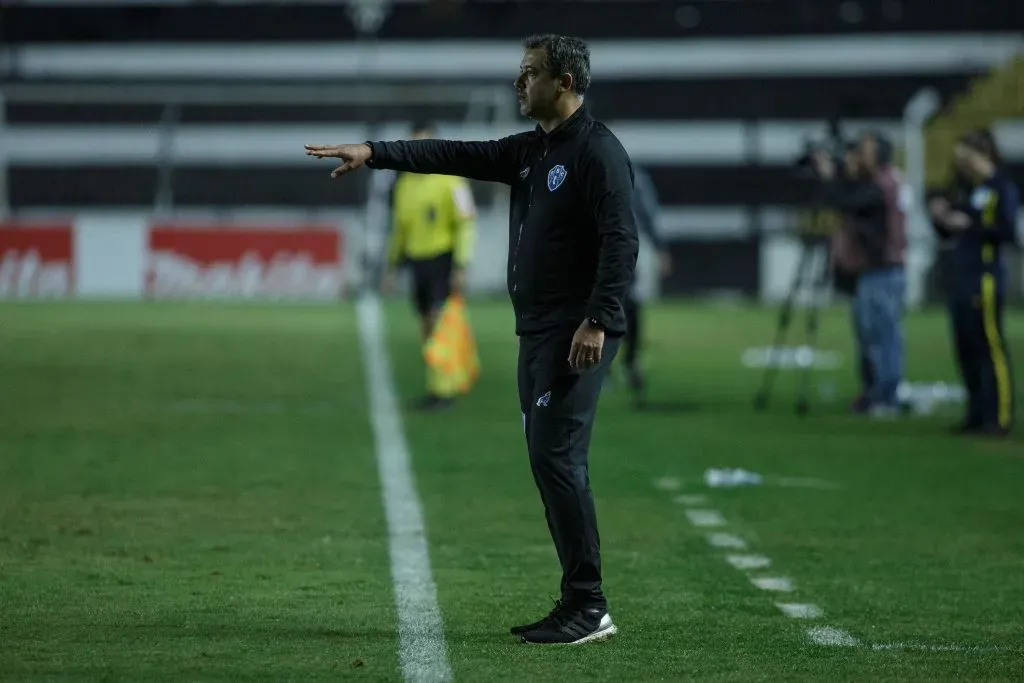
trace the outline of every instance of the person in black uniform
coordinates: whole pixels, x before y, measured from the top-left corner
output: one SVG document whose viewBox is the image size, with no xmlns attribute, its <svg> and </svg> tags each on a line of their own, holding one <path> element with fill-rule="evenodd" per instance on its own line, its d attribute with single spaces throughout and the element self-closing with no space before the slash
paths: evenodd
<svg viewBox="0 0 1024 683">
<path fill-rule="evenodd" d="M 1004 436 L 1009 433 L 1014 421 L 1014 386 L 1009 354 L 1004 339 L 1003 313 L 1006 283 L 1002 248 L 1015 242 L 1019 192 L 1003 170 L 997 146 L 989 130 L 979 130 L 967 134 L 958 141 L 955 152 L 957 182 L 949 196 L 932 198 L 929 205 L 933 226 L 950 247 L 949 304 L 958 366 L 969 396 L 966 417 L 954 430 L 959 433 Z"/>
<path fill-rule="evenodd" d="M 582 643 L 605 639 L 616 632 L 602 587 L 600 543 L 588 468 L 588 454 L 599 394 L 627 327 L 623 306 L 634 273 L 639 243 L 633 208 L 633 171 L 629 157 L 611 130 L 590 115 L 582 100 L 590 82 L 590 56 L 587 44 L 576 38 L 546 35 L 526 39 L 516 87 L 522 114 L 539 121 L 534 130 L 491 141 L 415 140 L 333 146 L 306 145 L 307 155 L 342 159 L 332 178 L 364 166 L 418 173 L 438 173 L 504 183 L 511 186 L 507 286 L 512 301 L 519 344 L 518 391 L 531 465 L 562 570 L 561 598 L 546 618 L 511 630 L 530 643 Z"/>
<path fill-rule="evenodd" d="M 671 266 L 671 259 L 660 234 L 659 225 L 660 206 L 656 189 L 652 180 L 646 170 L 639 166 L 634 166 L 634 212 L 638 229 L 648 237 L 657 253 L 659 275 L 663 277 L 669 273 Z M 623 342 L 622 357 L 627 381 L 637 400 L 642 402 L 645 385 L 645 380 L 639 361 L 642 339 L 642 305 L 636 294 L 635 278 L 625 301 L 625 312 L 627 320 L 627 331 Z"/>
</svg>

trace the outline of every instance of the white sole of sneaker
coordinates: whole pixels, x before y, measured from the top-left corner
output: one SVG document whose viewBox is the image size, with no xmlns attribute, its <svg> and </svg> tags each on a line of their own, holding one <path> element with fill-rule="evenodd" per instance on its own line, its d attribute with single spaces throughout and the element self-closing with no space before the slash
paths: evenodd
<svg viewBox="0 0 1024 683">
<path fill-rule="evenodd" d="M 602 620 L 602 627 L 597 631 L 591 634 L 569 644 L 572 645 L 578 645 L 604 641 L 610 638 L 618 632 L 617 628 L 609 619 L 607 628 Z"/>
</svg>

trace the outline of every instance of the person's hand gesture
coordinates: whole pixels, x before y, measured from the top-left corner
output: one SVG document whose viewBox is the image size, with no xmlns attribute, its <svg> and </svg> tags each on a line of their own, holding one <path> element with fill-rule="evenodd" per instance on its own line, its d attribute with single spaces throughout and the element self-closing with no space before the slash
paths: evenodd
<svg viewBox="0 0 1024 683">
<path fill-rule="evenodd" d="M 333 158 L 340 159 L 344 162 L 331 172 L 331 177 L 335 178 L 360 168 L 371 158 L 372 150 L 368 144 L 349 144 L 347 145 L 305 145 L 306 154 L 318 158 Z"/>
</svg>

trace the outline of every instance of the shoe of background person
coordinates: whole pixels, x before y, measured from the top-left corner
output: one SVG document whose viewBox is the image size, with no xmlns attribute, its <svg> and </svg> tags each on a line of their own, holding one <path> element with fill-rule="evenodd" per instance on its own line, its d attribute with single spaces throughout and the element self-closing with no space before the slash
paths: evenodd
<svg viewBox="0 0 1024 683">
<path fill-rule="evenodd" d="M 1010 430 L 995 424 L 980 425 L 976 430 L 970 432 L 970 434 L 986 438 L 1004 438 L 1010 436 Z"/>
<path fill-rule="evenodd" d="M 876 404 L 871 406 L 868 412 L 869 416 L 873 419 L 880 420 L 892 420 L 902 416 L 902 410 L 898 405 Z"/>
<path fill-rule="evenodd" d="M 981 429 L 981 424 L 964 420 L 954 425 L 950 428 L 950 432 L 955 435 L 968 435 L 978 433 Z"/>
<path fill-rule="evenodd" d="M 429 393 L 414 405 L 415 410 L 425 412 L 434 412 L 450 408 L 454 404 L 454 399 L 436 396 Z"/>
</svg>

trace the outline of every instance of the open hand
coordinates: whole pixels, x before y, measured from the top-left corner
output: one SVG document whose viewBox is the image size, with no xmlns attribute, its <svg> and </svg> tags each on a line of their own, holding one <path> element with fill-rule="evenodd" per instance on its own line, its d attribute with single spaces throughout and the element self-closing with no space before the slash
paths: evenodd
<svg viewBox="0 0 1024 683">
<path fill-rule="evenodd" d="M 590 325 L 589 321 L 584 321 L 578 328 L 573 337 L 568 360 L 571 368 L 575 370 L 584 370 L 595 366 L 600 363 L 602 355 L 603 345 L 605 337 L 604 331 Z"/>
<path fill-rule="evenodd" d="M 371 158 L 372 150 L 368 144 L 349 144 L 347 145 L 305 145 L 306 154 L 318 158 L 335 158 L 340 159 L 344 162 L 331 172 L 331 177 L 335 178 L 362 167 Z"/>
</svg>

